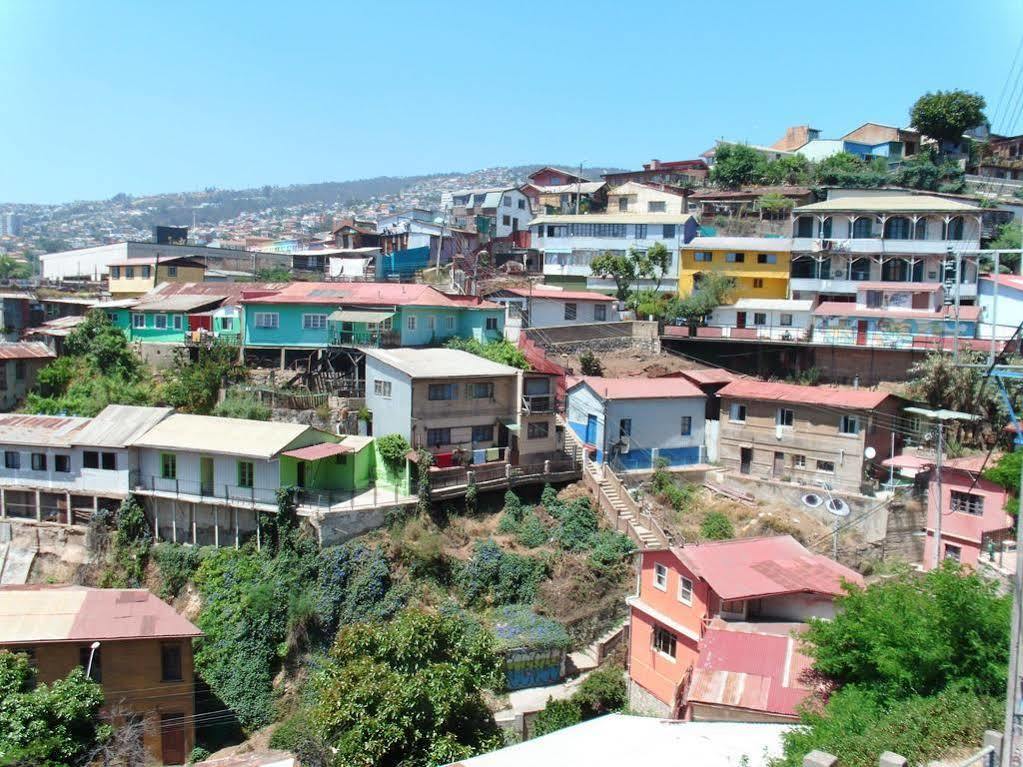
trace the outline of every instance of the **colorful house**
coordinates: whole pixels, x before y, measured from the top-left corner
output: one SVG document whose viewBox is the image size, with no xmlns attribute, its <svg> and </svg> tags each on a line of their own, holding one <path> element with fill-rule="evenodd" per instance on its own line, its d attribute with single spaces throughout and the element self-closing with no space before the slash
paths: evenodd
<svg viewBox="0 0 1023 767">
<path fill-rule="evenodd" d="M 834 598 L 842 594 L 842 582 L 863 585 L 861 575 L 822 555 L 812 553 L 789 535 L 710 542 L 641 552 L 637 594 L 626 599 L 630 610 L 629 650 L 630 708 L 641 712 L 676 718 L 685 710 L 687 691 L 714 620 L 755 633 L 758 623 L 789 623 L 795 629 L 812 617 L 829 618 L 835 616 Z M 724 668 L 703 663 L 704 670 L 748 673 L 742 667 Z M 747 707 L 765 715 L 767 699 Z M 764 698 L 769 699 L 770 688 L 760 680 Z"/>
<path fill-rule="evenodd" d="M 450 297 L 430 286 L 421 284 L 373 283 L 322 283 L 304 282 L 290 284 L 274 292 L 243 298 L 244 314 L 244 342 L 247 347 L 281 348 L 325 348 L 329 346 L 425 346 L 442 343 L 452 337 L 473 338 L 482 342 L 503 338 L 504 309 L 499 305 L 464 297 Z"/>
<path fill-rule="evenodd" d="M 108 285 L 111 296 L 116 299 L 142 296 L 160 284 L 167 282 L 184 283 L 203 281 L 206 267 L 201 259 L 183 256 L 159 258 L 158 256 L 147 256 L 113 261 L 109 264 Z"/>
<path fill-rule="evenodd" d="M 706 273 L 715 272 L 732 278 L 735 283 L 728 299 L 730 303 L 742 298 L 765 299 L 787 299 L 791 256 L 791 239 L 759 237 L 698 237 L 681 247 L 681 265 L 679 275 L 679 293 L 689 295 L 699 283 L 699 279 Z"/>
</svg>

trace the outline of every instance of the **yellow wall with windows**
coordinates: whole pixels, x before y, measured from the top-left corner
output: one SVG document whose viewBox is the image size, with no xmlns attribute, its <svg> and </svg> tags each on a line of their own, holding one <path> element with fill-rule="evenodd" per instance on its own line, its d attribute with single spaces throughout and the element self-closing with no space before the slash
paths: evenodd
<svg viewBox="0 0 1023 767">
<path fill-rule="evenodd" d="M 129 267 L 123 265 L 110 267 L 108 281 L 110 294 L 116 298 L 128 298 L 141 296 L 153 289 L 156 285 L 166 282 L 186 283 L 187 282 L 203 282 L 205 269 L 200 266 L 159 266 L 158 277 L 154 282 L 152 265 L 136 264 Z M 129 268 L 132 274 L 129 278 Z"/>
<path fill-rule="evenodd" d="M 694 275 L 713 271 L 733 277 L 736 283 L 730 297 L 733 302 L 740 298 L 787 298 L 791 256 L 790 252 L 775 252 L 723 250 L 696 250 L 684 249 L 681 254 L 679 293 L 686 296 L 693 291 Z M 710 261 L 697 261 L 697 253 L 710 253 Z M 739 254 L 743 260 L 729 261 L 729 254 Z"/>
</svg>

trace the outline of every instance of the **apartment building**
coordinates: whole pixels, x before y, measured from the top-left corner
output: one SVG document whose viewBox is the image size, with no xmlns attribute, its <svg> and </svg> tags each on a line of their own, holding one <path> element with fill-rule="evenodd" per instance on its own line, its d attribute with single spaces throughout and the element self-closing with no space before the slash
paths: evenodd
<svg viewBox="0 0 1023 767">
<path fill-rule="evenodd" d="M 858 492 L 871 460 L 877 463 L 892 455 L 892 420 L 899 416 L 903 401 L 897 396 L 881 391 L 808 386 L 737 379 L 719 390 L 722 414 L 719 441 L 719 459 L 726 468 L 741 475 L 766 479 L 828 485 L 839 490 Z M 866 448 L 872 448 L 872 458 L 865 457 Z"/>
<path fill-rule="evenodd" d="M 683 295 L 688 295 L 697 287 L 702 276 L 711 272 L 721 274 L 732 279 L 734 284 L 727 298 L 729 304 L 743 298 L 760 299 L 787 299 L 792 245 L 792 240 L 788 238 L 744 237 L 697 237 L 682 246 L 678 290 Z"/>
<path fill-rule="evenodd" d="M 629 649 L 629 705 L 632 710 L 664 717 L 681 718 L 691 703 L 702 705 L 701 718 L 738 719 L 748 721 L 794 721 L 795 707 L 809 692 L 794 675 L 784 675 L 784 668 L 771 668 L 766 661 L 772 656 L 784 660 L 789 654 L 777 646 L 779 633 L 785 635 L 811 618 L 829 618 L 835 615 L 834 598 L 842 593 L 842 582 L 863 585 L 861 575 L 826 557 L 810 552 L 789 535 L 701 543 L 640 552 L 636 594 L 626 599 L 630 612 Z M 717 660 L 706 656 L 716 644 L 722 648 L 745 640 L 745 651 L 727 653 Z M 719 634 L 732 631 L 745 631 L 745 637 Z M 796 641 L 788 636 L 782 643 Z"/>
<path fill-rule="evenodd" d="M 832 189 L 828 200 L 795 208 L 792 215 L 793 232 L 790 286 L 792 298 L 810 299 L 820 302 L 853 300 L 859 282 L 888 282 L 944 284 L 949 295 L 958 294 L 961 303 L 976 303 L 978 274 L 976 262 L 962 258 L 957 272 L 956 252 L 979 250 L 982 227 L 982 209 L 951 199 L 932 195 L 872 190 L 842 190 Z"/>
<path fill-rule="evenodd" d="M 202 631 L 146 589 L 102 589 L 73 585 L 42 585 L 0 586 L 0 650 L 28 655 L 39 683 L 51 684 L 81 666 L 104 690 L 103 716 L 112 718 L 115 725 L 122 724 L 125 717 L 139 717 L 144 725 L 143 744 L 155 764 L 184 765 L 195 743 L 195 685 L 192 642 Z"/>
</svg>

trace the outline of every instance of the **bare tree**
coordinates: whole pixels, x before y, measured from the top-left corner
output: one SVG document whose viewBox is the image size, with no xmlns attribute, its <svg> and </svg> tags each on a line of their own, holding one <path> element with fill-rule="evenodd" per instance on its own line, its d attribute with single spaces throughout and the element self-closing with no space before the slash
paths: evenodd
<svg viewBox="0 0 1023 767">
<path fill-rule="evenodd" d="M 145 747 L 144 742 L 146 727 L 144 718 L 121 704 L 118 704 L 110 708 L 106 718 L 111 727 L 111 734 L 102 740 L 82 763 L 82 767 L 89 765 L 100 764 L 104 767 L 144 767 L 153 763 L 151 756 Z"/>
</svg>

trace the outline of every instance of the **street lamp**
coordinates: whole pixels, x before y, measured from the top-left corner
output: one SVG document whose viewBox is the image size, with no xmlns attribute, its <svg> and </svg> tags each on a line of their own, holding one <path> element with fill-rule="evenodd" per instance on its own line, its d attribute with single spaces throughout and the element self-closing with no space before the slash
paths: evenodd
<svg viewBox="0 0 1023 767">
<path fill-rule="evenodd" d="M 90 653 L 86 671 L 86 677 L 91 679 L 91 670 L 93 663 L 95 653 L 99 648 L 101 643 L 98 641 L 94 641 L 90 646 Z"/>
</svg>

